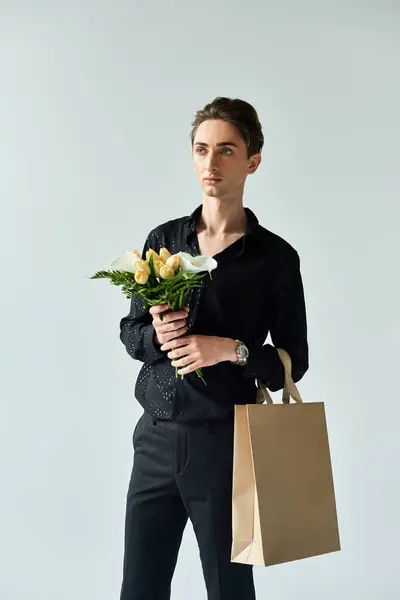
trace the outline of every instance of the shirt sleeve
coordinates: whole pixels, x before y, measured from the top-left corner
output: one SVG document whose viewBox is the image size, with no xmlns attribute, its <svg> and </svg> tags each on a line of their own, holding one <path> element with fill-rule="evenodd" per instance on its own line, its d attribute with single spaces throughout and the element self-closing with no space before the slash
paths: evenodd
<svg viewBox="0 0 400 600">
<path fill-rule="evenodd" d="M 268 343 L 260 346 L 254 343 L 246 344 L 249 349 L 248 361 L 243 370 L 244 377 L 256 378 L 262 380 L 271 391 L 277 391 L 284 388 L 284 368 L 276 348 L 282 348 L 288 352 L 292 363 L 292 377 L 295 382 L 299 381 L 309 368 L 309 351 L 307 337 L 307 324 L 306 309 L 303 285 L 300 267 L 300 259 L 298 254 L 296 250 L 285 263 L 279 283 L 271 295 L 270 318 L 269 329 L 273 345 Z"/>
<path fill-rule="evenodd" d="M 165 352 L 160 350 L 154 340 L 154 336 L 155 330 L 152 324 L 152 316 L 149 311 L 149 308 L 144 308 L 142 297 L 135 295 L 131 299 L 130 310 L 129 314 L 120 320 L 120 340 L 124 345 L 128 354 L 134 359 L 151 364 L 160 359 L 165 357 Z M 152 247 L 154 240 L 151 231 L 146 239 L 142 252 L 142 258 L 145 259 L 147 250 Z"/>
</svg>

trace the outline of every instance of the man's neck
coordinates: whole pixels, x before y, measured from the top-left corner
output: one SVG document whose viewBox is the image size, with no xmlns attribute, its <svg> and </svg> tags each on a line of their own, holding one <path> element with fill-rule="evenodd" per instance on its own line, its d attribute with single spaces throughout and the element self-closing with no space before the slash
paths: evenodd
<svg viewBox="0 0 400 600">
<path fill-rule="evenodd" d="M 209 237 L 213 237 L 243 234 L 246 229 L 248 219 L 243 207 L 242 201 L 238 202 L 222 202 L 216 198 L 210 197 L 204 197 L 202 205 L 202 212 L 196 225 L 198 232 L 206 232 Z"/>
</svg>

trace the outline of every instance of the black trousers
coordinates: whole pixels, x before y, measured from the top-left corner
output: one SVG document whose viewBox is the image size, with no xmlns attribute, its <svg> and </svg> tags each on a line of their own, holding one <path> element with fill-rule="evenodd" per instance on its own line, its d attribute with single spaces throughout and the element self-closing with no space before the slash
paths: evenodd
<svg viewBox="0 0 400 600">
<path fill-rule="evenodd" d="M 198 544 L 208 600 L 255 600 L 253 566 L 230 562 L 232 534 L 232 475 L 234 418 L 218 422 L 212 421 L 194 424 L 155 420 L 145 411 L 137 423 L 133 436 L 134 458 L 126 505 L 124 566 L 120 600 L 170 600 L 172 578 L 175 568 L 184 529 L 189 518 L 192 523 Z"/>
</svg>

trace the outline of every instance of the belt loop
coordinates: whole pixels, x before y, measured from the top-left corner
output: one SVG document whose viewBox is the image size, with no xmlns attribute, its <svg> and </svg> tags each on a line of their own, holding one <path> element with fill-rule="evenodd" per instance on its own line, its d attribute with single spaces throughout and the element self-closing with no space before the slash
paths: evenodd
<svg viewBox="0 0 400 600">
<path fill-rule="evenodd" d="M 157 419 L 153 417 L 152 422 L 153 422 L 153 426 L 157 425 Z"/>
<path fill-rule="evenodd" d="M 207 434 L 209 434 L 210 428 L 209 420 L 208 422 L 206 419 L 205 424 L 206 435 Z"/>
</svg>

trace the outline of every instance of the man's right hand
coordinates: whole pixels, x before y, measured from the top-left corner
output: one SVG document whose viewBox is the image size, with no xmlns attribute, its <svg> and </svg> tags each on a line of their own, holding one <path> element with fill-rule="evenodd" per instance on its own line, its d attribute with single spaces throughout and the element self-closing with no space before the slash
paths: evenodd
<svg viewBox="0 0 400 600">
<path fill-rule="evenodd" d="M 169 341 L 183 335 L 187 332 L 188 328 L 186 324 L 186 319 L 190 308 L 184 307 L 182 311 L 168 312 L 163 316 L 163 320 L 161 320 L 159 315 L 167 311 L 169 307 L 168 304 L 162 304 L 151 307 L 149 311 L 153 318 L 153 324 L 155 331 L 154 340 L 160 346 Z"/>
</svg>

